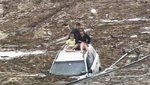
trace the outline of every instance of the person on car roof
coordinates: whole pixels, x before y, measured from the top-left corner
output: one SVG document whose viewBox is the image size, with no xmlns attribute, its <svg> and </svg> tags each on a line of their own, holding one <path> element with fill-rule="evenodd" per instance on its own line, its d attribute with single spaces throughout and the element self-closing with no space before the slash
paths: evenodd
<svg viewBox="0 0 150 85">
<path fill-rule="evenodd" d="M 82 26 L 83 25 L 79 22 L 77 22 L 75 28 L 72 28 L 70 34 L 68 35 L 73 34 L 74 34 L 74 38 L 77 40 L 79 39 L 80 35 L 80 29 Z M 77 43 L 77 41 L 75 42 Z"/>
<path fill-rule="evenodd" d="M 80 42 L 80 49 L 83 54 L 83 52 L 85 48 L 87 52 L 88 50 L 88 44 L 92 43 L 91 42 L 91 39 L 88 34 L 87 35 L 84 31 L 84 27 L 80 29 L 80 36 L 78 40 L 77 41 L 79 44 Z"/>
<path fill-rule="evenodd" d="M 77 47 L 76 42 L 74 36 L 74 34 L 70 34 L 69 39 L 66 41 L 65 46 L 66 49 L 64 50 L 69 51 L 75 51 L 75 50 Z"/>
</svg>

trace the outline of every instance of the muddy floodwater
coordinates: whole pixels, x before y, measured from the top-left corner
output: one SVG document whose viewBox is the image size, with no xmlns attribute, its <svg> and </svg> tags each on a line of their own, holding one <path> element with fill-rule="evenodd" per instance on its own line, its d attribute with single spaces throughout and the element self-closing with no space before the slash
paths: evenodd
<svg viewBox="0 0 150 85">
<path fill-rule="evenodd" d="M 102 65 L 102 71 L 108 67 L 123 55 L 131 49 L 139 45 L 146 44 L 145 46 L 134 51 L 121 62 L 116 65 L 115 68 L 128 64 L 143 57 L 145 55 L 150 54 L 150 0 L 0 0 L 0 85 L 54 85 L 61 84 L 75 80 L 69 76 L 59 76 L 53 75 L 49 73 L 52 63 L 65 41 L 66 35 L 71 31 L 65 27 L 64 24 L 68 24 L 73 28 L 76 22 L 81 22 L 86 28 L 85 30 L 87 34 L 89 34 L 91 38 L 92 44 L 100 56 L 100 61 Z M 148 57 L 140 62 L 128 67 L 114 72 L 104 76 L 99 76 L 74 84 L 77 85 L 150 85 L 150 58 Z"/>
</svg>

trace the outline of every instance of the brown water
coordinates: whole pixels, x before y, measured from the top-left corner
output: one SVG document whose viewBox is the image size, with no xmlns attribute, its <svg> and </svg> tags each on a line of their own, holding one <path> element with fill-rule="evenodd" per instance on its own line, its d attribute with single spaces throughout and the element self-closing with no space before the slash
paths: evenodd
<svg viewBox="0 0 150 85">
<path fill-rule="evenodd" d="M 73 26 L 76 21 L 81 21 L 88 28 L 94 30 L 89 32 L 90 35 L 93 36 L 92 43 L 95 48 L 100 56 L 101 62 L 103 69 L 107 68 L 129 49 L 130 49 L 142 43 L 150 43 L 149 29 L 144 27 L 150 27 L 150 4 L 149 0 L 102 0 L 78 0 L 76 1 L 72 0 L 65 2 L 57 0 L 56 1 L 46 0 L 30 0 L 26 1 L 22 0 L 0 0 L 0 1 L 4 8 L 1 8 L 4 12 L 0 19 L 0 35 L 4 34 L 8 35 L 4 37 L 0 36 L 0 51 L 14 51 L 43 50 L 47 50 L 46 54 L 38 55 L 31 55 L 27 57 L 21 57 L 10 60 L 0 60 L 0 77 L 0 85 L 25 85 L 23 84 L 32 85 L 45 85 L 49 84 L 53 85 L 54 82 L 67 81 L 72 81 L 69 77 L 50 75 L 48 73 L 46 77 L 32 76 L 36 74 L 43 73 L 49 69 L 56 54 L 63 44 L 56 44 L 54 41 L 66 35 L 69 30 L 62 27 L 62 23 L 67 23 Z M 135 85 L 133 84 L 142 85 L 149 85 L 149 69 L 149 58 L 139 64 L 129 68 L 124 69 L 115 73 L 114 76 L 101 77 L 97 77 L 80 84 L 78 85 L 113 85 L 111 84 L 120 85 L 124 84 L 127 85 Z M 149 44 L 147 48 L 139 49 L 144 53 L 149 53 Z M 97 14 L 93 14 L 89 11 L 94 8 L 97 12 Z M 128 61 L 124 61 L 117 66 L 121 66 Z M 28 75 L 33 75 L 31 76 L 16 76 L 19 75 Z M 131 61 L 135 59 L 127 59 Z"/>
</svg>

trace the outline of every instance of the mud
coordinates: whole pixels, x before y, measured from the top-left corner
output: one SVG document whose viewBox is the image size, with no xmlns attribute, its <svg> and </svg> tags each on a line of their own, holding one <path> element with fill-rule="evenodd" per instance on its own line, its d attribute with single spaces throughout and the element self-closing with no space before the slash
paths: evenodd
<svg viewBox="0 0 150 85">
<path fill-rule="evenodd" d="M 26 51 L 33 50 L 31 51 L 40 50 L 46 50 L 45 54 L 36 55 L 32 55 L 24 57 L 15 58 L 10 60 L 0 60 L 0 84 L 3 85 L 52 85 L 57 83 L 55 82 L 65 82 L 73 80 L 67 76 L 59 76 L 48 74 L 48 71 L 50 68 L 57 52 L 63 44 L 57 44 L 54 41 L 65 36 L 70 30 L 63 28 L 62 24 L 66 23 L 73 27 L 75 22 L 79 21 L 83 23 L 86 27 L 93 30 L 89 33 L 92 37 L 92 43 L 95 48 L 100 56 L 101 62 L 103 69 L 109 66 L 115 61 L 122 55 L 124 54 L 127 49 L 130 49 L 138 45 L 145 43 L 149 43 L 150 41 L 149 27 L 150 27 L 150 0 L 123 0 L 125 1 L 119 0 L 70 0 L 66 2 L 61 1 L 57 0 L 56 1 L 52 0 L 26 0 L 28 1 L 22 0 L 0 0 L 0 2 L 3 6 L 2 11 L 3 9 L 3 13 L 0 19 L 0 51 Z M 148 54 L 149 47 L 140 50 Z M 89 11 L 94 8 L 98 13 L 94 14 Z M 110 81 L 108 85 L 114 84 Z M 103 81 L 98 80 L 98 83 L 101 83 Z M 23 76 L 17 76 L 21 74 Z M 123 73 L 119 73 L 123 75 Z M 47 75 L 43 76 L 40 75 Z"/>
</svg>

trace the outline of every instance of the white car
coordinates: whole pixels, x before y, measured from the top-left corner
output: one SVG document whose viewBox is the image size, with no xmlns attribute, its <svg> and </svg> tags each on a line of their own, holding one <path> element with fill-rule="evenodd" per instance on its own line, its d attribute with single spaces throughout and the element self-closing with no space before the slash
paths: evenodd
<svg viewBox="0 0 150 85">
<path fill-rule="evenodd" d="M 63 48 L 63 50 L 59 52 L 54 61 L 50 70 L 51 75 L 52 74 L 59 75 L 83 75 L 94 74 L 98 73 L 101 69 L 101 65 L 99 60 L 99 56 L 95 50 L 92 45 L 89 44 L 89 52 L 85 52 L 84 54 L 79 51 L 81 50 L 79 50 L 72 52 L 66 52 Z"/>
</svg>

